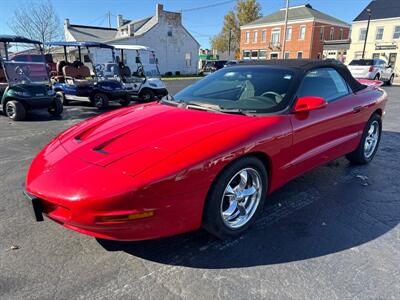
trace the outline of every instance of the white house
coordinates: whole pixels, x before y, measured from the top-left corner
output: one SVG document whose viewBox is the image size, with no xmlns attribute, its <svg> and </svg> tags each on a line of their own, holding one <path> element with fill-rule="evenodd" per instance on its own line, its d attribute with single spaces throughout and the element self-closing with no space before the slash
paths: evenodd
<svg viewBox="0 0 400 300">
<path fill-rule="evenodd" d="M 96 27 L 90 26 L 70 24 L 69 18 L 64 21 L 64 30 L 66 41 L 95 41 L 118 45 L 142 45 L 154 49 L 158 58 L 160 72 L 163 74 L 167 72 L 186 74 L 193 74 L 197 73 L 199 44 L 196 40 L 185 28 L 182 24 L 182 17 L 181 13 L 165 11 L 162 4 L 156 4 L 156 15 L 138 20 L 125 20 L 120 14 L 117 19 L 117 28 Z"/>
</svg>

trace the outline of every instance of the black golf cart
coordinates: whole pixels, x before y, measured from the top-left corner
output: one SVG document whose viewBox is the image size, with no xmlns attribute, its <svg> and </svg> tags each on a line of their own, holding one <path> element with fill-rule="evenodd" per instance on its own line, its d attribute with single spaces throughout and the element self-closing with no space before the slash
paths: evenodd
<svg viewBox="0 0 400 300">
<path fill-rule="evenodd" d="M 61 99 L 57 98 L 55 93 L 51 86 L 47 67 L 45 61 L 41 42 L 31 40 L 20 36 L 0 35 L 0 90 L 1 108 L 5 115 L 15 121 L 23 120 L 26 116 L 26 112 L 35 109 L 47 109 L 51 115 L 59 115 L 63 112 L 63 107 Z M 32 54 L 41 59 L 34 61 L 29 61 L 21 58 L 27 54 Z"/>
</svg>

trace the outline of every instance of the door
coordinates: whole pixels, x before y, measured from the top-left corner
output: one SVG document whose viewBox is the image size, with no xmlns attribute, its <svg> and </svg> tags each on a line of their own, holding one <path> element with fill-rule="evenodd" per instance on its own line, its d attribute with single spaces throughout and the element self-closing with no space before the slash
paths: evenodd
<svg viewBox="0 0 400 300">
<path fill-rule="evenodd" d="M 334 159 L 350 152 L 356 148 L 359 142 L 359 135 L 363 125 L 362 118 L 360 113 L 362 109 L 358 106 L 361 105 L 341 75 L 334 68 L 319 68 L 308 72 L 298 90 L 297 97 L 310 96 L 316 96 L 324 98 L 327 102 L 327 106 L 323 108 L 303 113 L 292 113 L 291 118 L 293 130 L 293 138 L 292 157 L 290 162 L 287 166 L 292 178 L 297 176 L 312 168 Z"/>
</svg>

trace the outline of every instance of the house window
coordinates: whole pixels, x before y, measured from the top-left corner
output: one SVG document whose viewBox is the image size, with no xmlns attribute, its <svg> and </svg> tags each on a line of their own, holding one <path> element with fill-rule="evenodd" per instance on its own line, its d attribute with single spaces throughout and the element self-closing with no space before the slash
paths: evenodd
<svg viewBox="0 0 400 300">
<path fill-rule="evenodd" d="M 399 39 L 400 37 L 400 26 L 395 26 L 393 37 L 393 39 Z"/>
<path fill-rule="evenodd" d="M 324 40 L 324 29 L 323 25 L 320 29 L 320 39 L 321 41 Z"/>
<path fill-rule="evenodd" d="M 288 27 L 286 31 L 286 40 L 289 41 L 292 39 L 292 27 Z"/>
<path fill-rule="evenodd" d="M 299 51 L 298 53 L 297 51 L 297 59 L 302 59 L 303 57 L 303 52 Z"/>
<path fill-rule="evenodd" d="M 172 36 L 172 26 L 169 26 L 168 29 L 167 35 L 170 37 Z"/>
<path fill-rule="evenodd" d="M 191 52 L 189 52 L 185 54 L 186 66 L 189 67 L 192 65 L 192 57 Z"/>
<path fill-rule="evenodd" d="M 376 40 L 381 40 L 383 39 L 384 27 L 377 27 L 376 32 Z"/>
<path fill-rule="evenodd" d="M 359 41 L 364 41 L 366 38 L 366 33 L 367 29 L 365 28 L 361 28 L 359 32 Z"/>
<path fill-rule="evenodd" d="M 245 43 L 249 43 L 250 37 L 250 32 L 248 31 L 246 31 L 245 36 Z"/>
<path fill-rule="evenodd" d="M 317 55 L 317 59 L 321 59 L 321 53 L 318 53 Z"/>
<path fill-rule="evenodd" d="M 278 59 L 278 53 L 271 53 L 270 58 L 271 59 Z"/>
<path fill-rule="evenodd" d="M 250 59 L 250 51 L 248 50 L 244 51 L 243 52 L 243 59 Z"/>
<path fill-rule="evenodd" d="M 380 55 L 380 53 L 373 53 L 372 58 L 375 59 L 379 59 Z"/>
<path fill-rule="evenodd" d="M 267 51 L 265 50 L 260 50 L 259 53 L 259 59 L 266 59 L 267 53 Z"/>
<path fill-rule="evenodd" d="M 340 40 L 343 40 L 344 34 L 343 28 L 340 28 Z"/>
<path fill-rule="evenodd" d="M 265 42 L 266 40 L 266 30 L 263 30 L 262 33 L 262 37 L 261 38 L 262 42 Z"/>
<path fill-rule="evenodd" d="M 258 35 L 258 31 L 254 31 L 253 34 L 253 43 L 257 43 Z"/>
<path fill-rule="evenodd" d="M 251 59 L 258 59 L 258 50 L 252 50 L 251 53 Z"/>
<path fill-rule="evenodd" d="M 334 38 L 334 27 L 331 27 L 330 32 L 330 40 L 333 40 Z"/>
<path fill-rule="evenodd" d="M 300 40 L 304 40 L 305 38 L 306 30 L 306 26 L 302 25 L 300 28 L 299 38 Z"/>
<path fill-rule="evenodd" d="M 285 52 L 284 55 L 284 59 L 289 59 L 290 57 L 290 52 Z"/>
<path fill-rule="evenodd" d="M 274 46 L 279 46 L 280 44 L 280 29 L 273 29 L 271 35 L 271 45 Z"/>
</svg>

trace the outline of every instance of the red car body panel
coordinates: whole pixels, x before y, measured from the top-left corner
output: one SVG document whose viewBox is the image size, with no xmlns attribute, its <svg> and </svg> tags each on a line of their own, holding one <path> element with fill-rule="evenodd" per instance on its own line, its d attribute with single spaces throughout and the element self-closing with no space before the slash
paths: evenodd
<svg viewBox="0 0 400 300">
<path fill-rule="evenodd" d="M 210 186 L 223 168 L 236 159 L 245 155 L 256 155 L 265 162 L 268 170 L 268 193 L 272 192 L 290 180 L 319 165 L 353 151 L 359 143 L 366 123 L 374 111 L 383 115 L 387 94 L 377 87 L 371 86 L 363 90 L 330 103 L 324 108 L 308 112 L 263 116 L 249 116 L 217 113 L 174 107 L 156 103 L 121 109 L 84 121 L 63 132 L 46 146 L 33 161 L 27 174 L 26 185 L 27 192 L 41 199 L 44 213 L 50 218 L 73 230 L 101 238 L 121 240 L 140 240 L 168 236 L 196 229 L 201 226 L 203 208 Z M 105 222 L 99 221 L 104 216 L 115 216 L 152 211 L 154 216 L 126 221 Z"/>
</svg>

